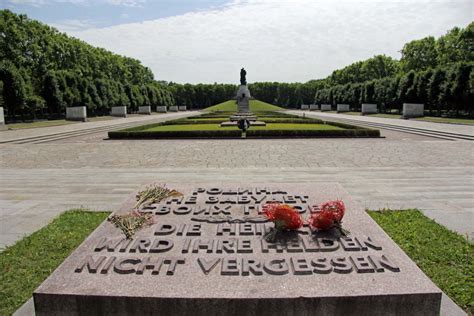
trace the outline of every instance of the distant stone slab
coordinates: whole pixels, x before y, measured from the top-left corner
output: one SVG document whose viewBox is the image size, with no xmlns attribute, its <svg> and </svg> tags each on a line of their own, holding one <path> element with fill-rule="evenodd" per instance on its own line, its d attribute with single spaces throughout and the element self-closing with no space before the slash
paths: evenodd
<svg viewBox="0 0 474 316">
<path fill-rule="evenodd" d="M 301 106 L 301 110 L 309 110 L 309 105 L 305 104 L 302 104 Z"/>
<path fill-rule="evenodd" d="M 403 103 L 403 118 L 410 118 L 423 117 L 424 115 L 424 104 L 423 104 Z"/>
<path fill-rule="evenodd" d="M 309 109 L 311 111 L 317 110 L 319 109 L 319 105 L 315 104 L 310 104 Z"/>
<path fill-rule="evenodd" d="M 169 109 L 170 112 L 178 112 L 178 106 L 170 106 Z"/>
<path fill-rule="evenodd" d="M 374 114 L 378 113 L 377 106 L 377 104 L 362 104 L 361 109 L 361 114 L 363 115 L 370 114 Z"/>
<path fill-rule="evenodd" d="M 139 106 L 139 108 L 138 113 L 141 114 L 150 115 L 151 113 L 151 106 Z"/>
<path fill-rule="evenodd" d="M 181 111 L 186 111 L 187 110 L 187 106 L 178 106 L 178 110 Z"/>
<path fill-rule="evenodd" d="M 293 184 L 243 184 L 229 185 L 217 184 L 202 186 L 172 185 L 184 195 L 148 207 L 144 210 L 154 214 L 154 224 L 140 231 L 130 240 L 125 239 L 121 231 L 108 222 L 102 223 L 48 278 L 34 293 L 36 315 L 149 315 L 423 315 L 439 315 L 441 292 L 348 194 L 337 184 Z M 297 232 L 282 234 L 274 244 L 262 238 L 274 224 L 267 222 L 261 214 L 261 205 L 267 201 L 279 201 L 292 205 L 306 218 L 315 205 L 336 198 L 343 199 L 347 208 L 343 226 L 352 233 L 347 237 L 341 237 L 335 232 L 313 233 L 305 226 Z M 135 201 L 133 195 L 116 214 L 131 210 Z"/>
<path fill-rule="evenodd" d="M 321 104 L 321 111 L 331 111 L 332 108 L 331 104 Z"/>
<path fill-rule="evenodd" d="M 350 105 L 348 104 L 337 104 L 337 112 L 340 113 L 345 112 L 349 112 L 350 110 Z"/>
<path fill-rule="evenodd" d="M 115 106 L 111 108 L 111 112 L 110 115 L 116 117 L 127 117 L 127 107 L 125 106 Z"/>
<path fill-rule="evenodd" d="M 4 108 L 2 107 L 0 107 L 0 131 L 7 130 L 6 124 L 5 123 L 4 112 Z"/>
<path fill-rule="evenodd" d="M 167 111 L 167 107 L 165 106 L 157 106 L 156 109 L 157 112 L 160 113 L 166 113 Z"/>
<path fill-rule="evenodd" d="M 80 106 L 82 107 L 67 107 L 66 110 L 66 120 L 77 121 L 83 121 L 83 122 L 87 121 L 87 111 L 85 106 Z"/>
<path fill-rule="evenodd" d="M 227 122 L 223 122 L 219 125 L 222 127 L 234 126 L 238 126 L 238 121 L 225 121 Z M 249 120 L 250 126 L 266 126 L 266 123 L 262 121 L 253 121 Z"/>
</svg>

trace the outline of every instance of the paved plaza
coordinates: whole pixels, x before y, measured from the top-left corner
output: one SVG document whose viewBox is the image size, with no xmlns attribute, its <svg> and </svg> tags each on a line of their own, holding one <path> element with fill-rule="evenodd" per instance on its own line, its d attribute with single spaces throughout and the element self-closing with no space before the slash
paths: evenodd
<svg viewBox="0 0 474 316">
<path fill-rule="evenodd" d="M 373 139 L 296 139 L 242 140 L 106 140 L 107 132 L 101 131 L 35 144 L 28 143 L 20 144 L 6 143 L 0 144 L 0 247 L 6 246 L 42 227 L 64 210 L 83 206 L 97 210 L 112 210 L 121 204 L 125 198 L 140 186 L 152 182 L 169 184 L 178 183 L 243 182 L 339 183 L 364 207 L 371 209 L 389 208 L 394 209 L 419 208 L 428 216 L 448 227 L 474 239 L 474 171 L 473 142 L 464 140 L 453 141 L 389 130 L 380 130 L 385 138 Z M 5 132 L 0 132 L 0 141 L 29 138 L 38 133 L 45 135 L 103 126 L 110 127 L 123 122 L 160 121 L 194 113 L 178 113 L 62 126 Z M 421 128 L 444 130 L 454 133 L 472 135 L 474 127 L 377 118 L 370 118 L 390 124 L 414 124 Z M 367 118 L 339 114 L 337 117 L 366 120 Z"/>
</svg>

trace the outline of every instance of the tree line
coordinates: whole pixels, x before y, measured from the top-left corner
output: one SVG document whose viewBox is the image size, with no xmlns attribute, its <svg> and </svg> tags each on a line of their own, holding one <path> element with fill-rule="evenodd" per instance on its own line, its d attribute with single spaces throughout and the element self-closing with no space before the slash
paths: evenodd
<svg viewBox="0 0 474 316">
<path fill-rule="evenodd" d="M 7 117 L 11 120 L 16 118 L 55 117 L 64 116 L 66 106 L 86 106 L 90 116 L 108 114 L 112 106 L 127 106 L 132 111 L 136 111 L 139 106 L 148 105 L 153 107 L 174 104 L 173 92 L 167 86 L 154 80 L 152 72 L 137 60 L 118 55 L 71 37 L 37 21 L 29 19 L 26 15 L 19 15 L 7 10 L 0 10 L 0 105 L 5 108 Z"/>
<path fill-rule="evenodd" d="M 51 118 L 64 116 L 66 106 L 86 106 L 90 116 L 109 114 L 111 106 L 127 106 L 132 113 L 143 105 L 155 106 L 185 105 L 190 109 L 201 109 L 234 98 L 238 87 L 236 84 L 182 84 L 154 80 L 153 73 L 137 60 L 121 56 L 70 37 L 44 24 L 7 10 L 0 10 L 0 105 L 6 109 L 7 119 L 46 117 Z M 474 75 L 474 22 L 463 28 L 455 27 L 439 38 L 429 37 L 412 41 L 403 46 L 401 59 L 397 60 L 384 55 L 378 55 L 363 61 L 356 62 L 334 72 L 326 78 L 300 83 L 260 82 L 249 84 L 249 88 L 254 98 L 286 108 L 299 108 L 301 104 L 322 103 L 349 103 L 354 111 L 360 110 L 361 103 L 377 103 L 382 112 L 399 111 L 404 102 L 423 103 L 432 115 L 473 115 Z"/>
<path fill-rule="evenodd" d="M 255 98 L 284 107 L 298 108 L 303 104 L 329 104 L 346 103 L 351 105 L 352 110 L 359 111 L 362 103 L 377 103 L 382 112 L 400 111 L 403 103 L 423 103 L 431 115 L 466 115 L 473 116 L 474 106 L 474 23 L 470 23 L 466 28 L 455 27 L 439 38 L 429 37 L 419 40 L 415 40 L 405 44 L 401 52 L 402 56 L 399 61 L 383 55 L 378 55 L 364 61 L 360 61 L 335 71 L 325 79 L 313 80 L 303 83 L 287 83 L 269 82 L 253 83 L 250 88 Z"/>
</svg>

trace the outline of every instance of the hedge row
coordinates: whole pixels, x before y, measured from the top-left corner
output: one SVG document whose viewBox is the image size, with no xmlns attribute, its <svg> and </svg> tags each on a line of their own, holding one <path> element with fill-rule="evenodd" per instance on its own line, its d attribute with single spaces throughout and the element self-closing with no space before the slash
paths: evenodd
<svg viewBox="0 0 474 316">
<path fill-rule="evenodd" d="M 359 128 L 352 127 L 351 129 L 339 130 L 254 130 L 250 129 L 246 132 L 246 136 L 250 138 L 264 138 L 273 137 L 278 138 L 331 137 L 380 137 L 380 131 L 371 129 Z M 202 131 L 129 131 L 123 130 L 121 131 L 112 131 L 108 133 L 110 139 L 159 139 L 182 138 L 186 139 L 199 138 L 241 138 L 241 130 L 224 130 Z"/>
<path fill-rule="evenodd" d="M 340 130 L 255 130 L 249 129 L 246 134 L 247 137 L 254 138 L 252 137 L 258 138 L 262 137 L 263 138 L 271 137 L 282 138 L 296 138 L 301 137 L 301 138 L 324 137 L 380 137 L 380 131 L 371 129 L 356 129 L 352 129 Z"/>
</svg>

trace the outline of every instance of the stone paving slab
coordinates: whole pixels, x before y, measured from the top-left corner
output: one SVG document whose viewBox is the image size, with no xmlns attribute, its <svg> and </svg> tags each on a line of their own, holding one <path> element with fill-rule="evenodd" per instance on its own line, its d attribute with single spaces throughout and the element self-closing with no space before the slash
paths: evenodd
<svg viewBox="0 0 474 316">
<path fill-rule="evenodd" d="M 267 182 L 316 183 L 339 182 L 362 207 L 370 209 L 390 208 L 394 209 L 419 208 L 442 224 L 474 240 L 474 225 L 470 225 L 474 220 L 474 212 L 472 207 L 474 200 L 473 191 L 466 188 L 472 187 L 474 170 L 470 167 L 389 167 L 367 168 L 354 167 L 272 168 L 104 168 L 90 168 L 85 167 L 73 169 L 0 169 L 0 247 L 10 245 L 23 234 L 29 234 L 38 229 L 66 209 L 84 206 L 99 210 L 112 210 L 119 206 L 124 197 L 140 186 L 158 179 L 162 183 L 207 183 L 216 181 L 237 182 Z M 462 188 L 453 199 L 452 186 L 458 186 Z M 430 193 L 436 189 L 435 199 Z"/>
<path fill-rule="evenodd" d="M 461 134 L 465 135 L 474 136 L 474 125 L 447 124 L 413 120 L 409 120 L 390 118 L 385 118 L 369 116 L 360 116 L 343 114 L 302 111 L 286 111 L 289 113 L 299 115 L 305 114 L 305 116 L 328 119 L 329 118 L 340 118 L 356 120 L 363 122 L 379 123 L 395 125 L 405 127 L 427 129 L 427 130 Z"/>
<path fill-rule="evenodd" d="M 135 116 L 124 118 L 117 118 L 109 120 L 99 121 L 95 121 L 47 127 L 42 127 L 25 129 L 11 130 L 0 132 L 0 142 L 39 136 L 43 136 L 61 133 L 80 131 L 87 129 L 102 127 L 109 127 L 126 123 L 148 122 L 161 121 L 200 114 L 196 111 L 188 111 L 190 112 L 162 114 L 154 113 L 153 115 Z"/>
</svg>

